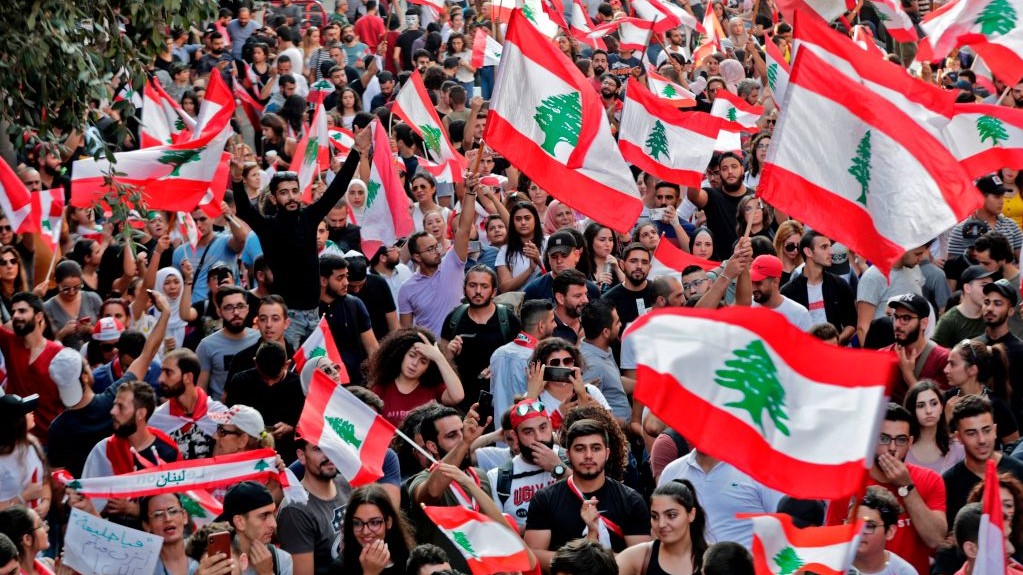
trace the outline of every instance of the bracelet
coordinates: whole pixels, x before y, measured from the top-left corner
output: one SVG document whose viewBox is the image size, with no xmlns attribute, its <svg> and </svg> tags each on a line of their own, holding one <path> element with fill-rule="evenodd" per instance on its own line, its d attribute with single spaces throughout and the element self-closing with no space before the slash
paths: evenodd
<svg viewBox="0 0 1023 575">
<path fill-rule="evenodd" d="M 719 277 L 725 278 L 730 284 L 735 279 L 728 276 L 724 273 L 722 271 L 722 273 Z"/>
</svg>

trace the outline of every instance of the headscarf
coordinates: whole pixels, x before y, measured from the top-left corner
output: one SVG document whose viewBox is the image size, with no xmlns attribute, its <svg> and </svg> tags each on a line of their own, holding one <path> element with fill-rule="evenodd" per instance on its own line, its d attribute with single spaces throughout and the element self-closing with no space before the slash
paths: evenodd
<svg viewBox="0 0 1023 575">
<path fill-rule="evenodd" d="M 168 322 L 167 335 L 174 338 L 178 349 L 183 345 L 187 323 L 180 316 L 180 305 L 183 294 L 184 282 L 182 275 L 175 267 L 165 267 L 158 270 L 155 282 L 154 290 L 168 298 L 170 316 Z M 164 291 L 163 287 L 167 277 L 174 275 L 181 283 L 182 289 L 177 298 L 171 299 Z M 155 311 L 155 315 L 159 318 L 160 311 Z"/>
<path fill-rule="evenodd" d="M 543 224 L 544 234 L 548 236 L 556 232 L 561 229 L 556 222 L 555 215 L 559 208 L 564 204 L 558 200 L 553 200 L 548 206 L 543 218 Z M 572 209 L 573 217 L 573 221 L 578 219 L 576 212 Z"/>
<path fill-rule="evenodd" d="M 368 185 L 362 180 L 357 178 L 353 178 L 348 185 L 344 199 L 348 206 L 349 220 L 352 224 L 361 225 L 361 221 L 365 214 L 369 202 L 368 193 Z M 349 203 L 347 198 L 347 194 L 355 185 L 359 185 L 366 194 L 366 203 L 360 208 L 356 208 Z"/>
<path fill-rule="evenodd" d="M 732 59 L 727 59 L 721 62 L 719 69 L 721 77 L 725 80 L 727 89 L 732 93 L 736 93 L 738 83 L 745 78 L 745 71 L 742 65 L 738 60 Z"/>
<path fill-rule="evenodd" d="M 728 22 L 728 35 L 735 49 L 742 49 L 744 50 L 749 40 L 749 34 L 745 27 L 745 23 L 743 19 L 739 17 L 732 17 Z M 739 35 L 734 35 L 732 32 L 732 24 L 739 23 L 743 32 Z"/>
</svg>

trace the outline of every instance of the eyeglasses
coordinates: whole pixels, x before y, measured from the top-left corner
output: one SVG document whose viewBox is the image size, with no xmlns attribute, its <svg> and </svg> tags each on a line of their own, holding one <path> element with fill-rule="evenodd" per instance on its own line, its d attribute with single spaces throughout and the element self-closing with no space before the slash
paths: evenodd
<svg viewBox="0 0 1023 575">
<path fill-rule="evenodd" d="M 385 524 L 385 520 L 382 516 L 364 521 L 357 519 L 353 519 L 352 523 L 354 532 L 366 528 L 371 531 L 377 531 Z"/>
<path fill-rule="evenodd" d="M 223 312 L 228 313 L 241 312 L 248 308 L 248 305 L 244 303 L 240 304 L 231 304 L 222 306 L 221 309 Z"/>
<path fill-rule="evenodd" d="M 414 191 L 419 190 L 428 190 L 430 186 L 426 185 L 421 185 L 417 186 L 413 186 L 410 188 Z"/>
<path fill-rule="evenodd" d="M 216 429 L 216 434 L 221 437 L 234 435 L 235 436 L 239 436 L 245 433 L 240 430 L 229 430 L 222 426 L 223 425 L 218 425 Z"/>
<path fill-rule="evenodd" d="M 521 403 L 516 406 L 515 412 L 517 416 L 522 417 L 532 412 L 544 414 L 545 412 L 545 407 L 543 403 L 539 401 L 535 401 L 528 403 Z"/>
<path fill-rule="evenodd" d="M 423 253 L 440 253 L 441 247 L 439 243 L 437 243 L 427 248 L 423 249 Z"/>
<path fill-rule="evenodd" d="M 16 259 L 0 259 L 0 265 L 6 266 L 9 265 L 14 266 L 18 264 L 18 260 Z"/>
<path fill-rule="evenodd" d="M 863 525 L 863 534 L 874 534 L 879 526 L 876 522 L 870 521 L 865 521 Z"/>
<path fill-rule="evenodd" d="M 689 291 L 697 288 L 709 279 L 704 278 L 702 279 L 698 279 L 683 283 L 682 286 L 684 291 Z"/>
<path fill-rule="evenodd" d="M 758 143 L 755 148 L 757 150 L 768 150 L 770 145 L 768 142 L 768 144 L 762 143 Z M 774 122 L 772 119 L 767 122 L 773 124 Z"/>
<path fill-rule="evenodd" d="M 72 294 L 81 291 L 82 287 L 81 284 L 77 286 L 68 286 L 60 287 L 59 290 L 60 293 Z"/>
<path fill-rule="evenodd" d="M 909 444 L 910 437 L 905 435 L 900 435 L 895 437 L 882 433 L 879 438 L 879 443 L 882 445 L 889 445 L 894 442 L 896 446 L 903 447 Z"/>
<path fill-rule="evenodd" d="M 13 230 L 12 226 L 8 225 L 2 225 L 4 226 L 0 226 L 0 232 L 4 232 L 5 233 L 13 231 Z"/>
<path fill-rule="evenodd" d="M 173 507 L 165 510 L 156 511 L 150 514 L 150 521 L 160 521 L 181 516 L 184 510 L 180 507 Z"/>
<path fill-rule="evenodd" d="M 798 245 L 799 244 L 793 243 L 787 243 L 782 247 L 784 247 L 784 251 L 789 252 L 793 252 L 797 251 Z"/>
<path fill-rule="evenodd" d="M 907 323 L 914 320 L 919 319 L 919 317 L 914 315 L 906 314 L 895 314 L 892 316 L 894 322 L 901 323 Z"/>
<path fill-rule="evenodd" d="M 567 357 L 565 358 L 549 358 L 545 364 L 554 367 L 575 367 L 575 361 L 573 357 Z"/>
<path fill-rule="evenodd" d="M 34 530 L 41 530 L 48 531 L 50 527 L 49 524 L 45 522 L 41 522 L 40 525 L 34 527 Z"/>
</svg>

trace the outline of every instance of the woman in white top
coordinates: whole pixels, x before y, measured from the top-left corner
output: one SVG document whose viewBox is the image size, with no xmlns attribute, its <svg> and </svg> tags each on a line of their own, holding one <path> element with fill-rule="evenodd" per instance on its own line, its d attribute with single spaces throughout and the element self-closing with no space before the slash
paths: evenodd
<svg viewBox="0 0 1023 575">
<path fill-rule="evenodd" d="M 511 229 L 505 245 L 498 251 L 495 261 L 499 284 L 499 291 L 503 293 L 519 290 L 529 281 L 542 273 L 542 256 L 545 240 L 539 217 L 533 204 L 526 202 L 520 202 L 511 207 L 508 225 Z"/>
<path fill-rule="evenodd" d="M 412 216 L 416 231 L 424 231 L 423 224 L 424 217 L 427 212 L 434 210 L 439 210 L 443 217 L 444 222 L 449 222 L 451 215 L 451 210 L 436 203 L 436 180 L 429 173 L 419 172 L 413 176 L 410 185 L 414 200 Z"/>
<path fill-rule="evenodd" d="M 447 40 L 446 52 L 445 57 L 457 57 L 459 60 L 455 78 L 465 89 L 470 98 L 473 93 L 476 68 L 471 64 L 472 56 L 472 51 L 468 48 L 464 34 L 452 33 Z"/>
<path fill-rule="evenodd" d="M 49 488 L 44 480 L 46 474 L 41 454 L 41 448 L 28 433 L 34 422 L 31 410 L 35 407 L 25 403 L 18 396 L 12 395 L 0 396 L 0 508 L 31 502 L 45 515 L 49 508 Z"/>
</svg>

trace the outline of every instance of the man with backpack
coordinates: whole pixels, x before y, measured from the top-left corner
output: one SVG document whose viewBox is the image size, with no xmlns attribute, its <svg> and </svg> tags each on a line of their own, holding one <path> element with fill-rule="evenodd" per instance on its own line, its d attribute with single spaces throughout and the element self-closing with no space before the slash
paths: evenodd
<svg viewBox="0 0 1023 575">
<path fill-rule="evenodd" d="M 441 348 L 457 370 L 465 392 L 461 408 L 464 412 L 477 401 L 480 389 L 490 391 L 490 384 L 483 381 L 489 378 L 490 359 L 495 350 L 513 340 L 520 331 L 520 322 L 511 308 L 495 302 L 497 279 L 495 272 L 485 265 L 478 265 L 469 269 L 465 276 L 463 290 L 466 303 L 455 308 L 445 319 L 441 333 Z"/>
</svg>

